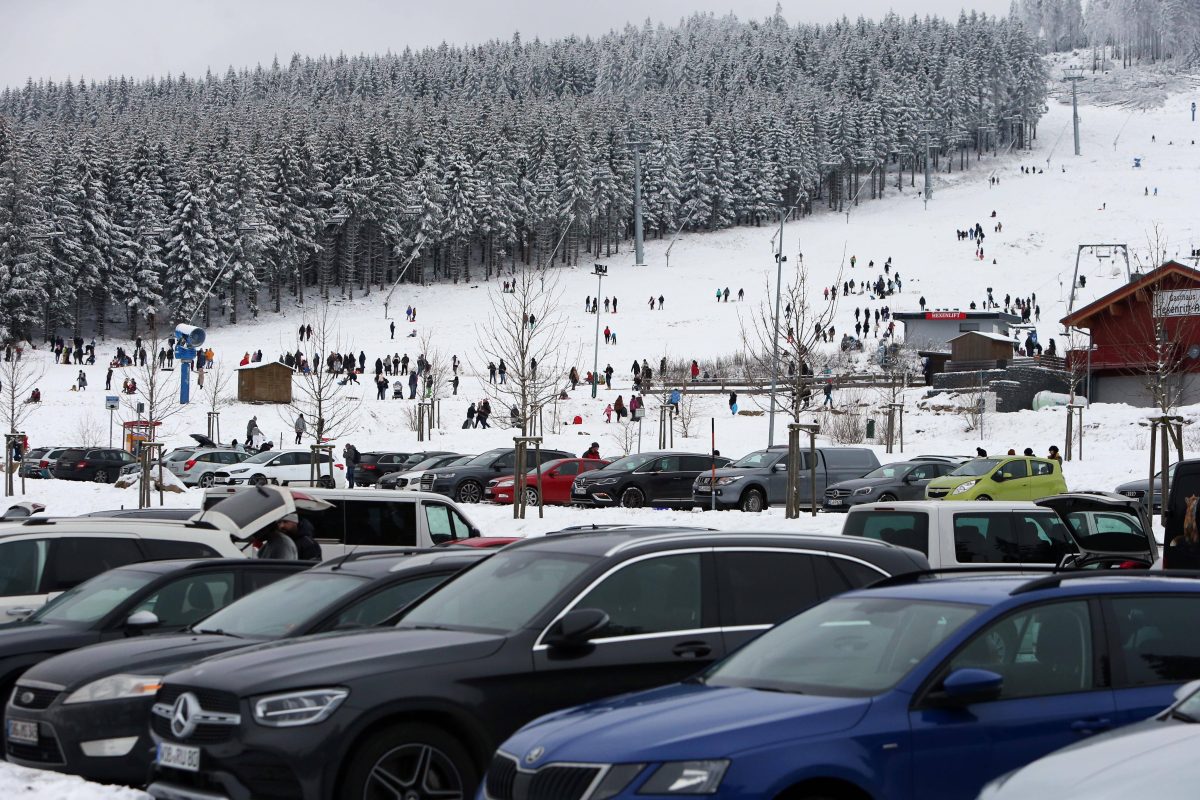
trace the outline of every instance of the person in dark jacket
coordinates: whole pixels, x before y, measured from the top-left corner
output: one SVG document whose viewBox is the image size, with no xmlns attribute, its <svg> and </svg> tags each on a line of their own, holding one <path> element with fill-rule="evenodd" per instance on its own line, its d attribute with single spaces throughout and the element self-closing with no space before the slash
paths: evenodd
<svg viewBox="0 0 1200 800">
<path fill-rule="evenodd" d="M 737 393 L 733 391 L 729 392 L 728 404 L 732 414 L 737 414 Z"/>
<path fill-rule="evenodd" d="M 411 370 L 408 374 L 408 381 L 410 393 L 409 399 L 415 399 L 418 382 L 418 375 L 416 370 Z"/>
<path fill-rule="evenodd" d="M 315 540 L 315 530 L 311 522 L 306 519 L 300 518 L 294 529 L 285 532 L 291 538 L 297 549 L 297 558 L 303 561 L 320 562 L 323 557 L 321 547 Z"/>
</svg>

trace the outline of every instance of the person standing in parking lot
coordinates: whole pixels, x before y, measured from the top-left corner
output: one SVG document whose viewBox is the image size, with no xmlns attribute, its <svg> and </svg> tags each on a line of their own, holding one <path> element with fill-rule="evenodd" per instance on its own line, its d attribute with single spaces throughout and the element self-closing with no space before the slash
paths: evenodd
<svg viewBox="0 0 1200 800">
<path fill-rule="evenodd" d="M 306 423 L 303 414 L 298 414 L 294 424 L 295 435 L 295 444 L 299 446 L 302 442 L 302 438 L 306 430 Z M 251 420 L 255 427 L 257 427 L 255 420 Z"/>
<path fill-rule="evenodd" d="M 298 548 L 288 531 L 297 527 L 299 520 L 298 515 L 294 512 L 286 515 L 277 523 L 276 527 L 254 537 L 263 543 L 256 553 L 256 558 L 267 559 L 298 560 Z"/>
<path fill-rule="evenodd" d="M 347 443 L 344 447 L 342 454 L 345 462 L 347 478 L 348 488 L 355 488 L 355 478 L 356 466 L 359 461 L 359 454 L 354 445 Z"/>
</svg>

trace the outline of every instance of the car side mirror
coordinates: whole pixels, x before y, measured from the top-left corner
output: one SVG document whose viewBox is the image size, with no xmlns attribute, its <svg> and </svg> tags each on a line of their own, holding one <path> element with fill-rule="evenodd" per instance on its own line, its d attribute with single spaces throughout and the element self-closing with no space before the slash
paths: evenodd
<svg viewBox="0 0 1200 800">
<path fill-rule="evenodd" d="M 952 671 L 942 683 L 942 692 L 949 703 L 963 706 L 995 699 L 999 697 L 1004 679 L 1000 674 L 987 670 L 971 668 L 965 668 Z"/>
<path fill-rule="evenodd" d="M 586 608 L 571 610 L 552 626 L 545 639 L 548 647 L 558 649 L 569 649 L 585 646 L 593 635 L 606 626 L 609 621 L 609 614 L 599 609 Z"/>
<path fill-rule="evenodd" d="M 557 477 L 559 473 L 555 470 L 553 470 L 548 472 L 544 472 L 542 475 L 543 478 L 550 478 Z"/>
<path fill-rule="evenodd" d="M 132 614 L 125 620 L 125 628 L 131 631 L 140 632 L 159 625 L 159 618 L 153 612 L 146 610 L 142 610 Z"/>
<path fill-rule="evenodd" d="M 1001 472 L 997 472 L 992 475 L 992 480 L 995 482 L 1002 482 L 1008 479 L 1009 476 L 1005 473 Z"/>
<path fill-rule="evenodd" d="M 786 472 L 788 467 L 787 462 L 783 463 L 779 463 L 774 465 L 773 470 L 776 472 Z"/>
</svg>

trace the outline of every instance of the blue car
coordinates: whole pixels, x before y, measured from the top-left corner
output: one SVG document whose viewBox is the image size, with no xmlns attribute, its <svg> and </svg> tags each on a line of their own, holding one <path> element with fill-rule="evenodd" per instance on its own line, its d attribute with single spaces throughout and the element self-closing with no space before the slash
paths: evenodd
<svg viewBox="0 0 1200 800">
<path fill-rule="evenodd" d="M 535 720 L 504 742 L 488 769 L 479 799 L 641 800 L 704 796 L 742 800 L 922 800 L 975 798 L 988 781 L 1090 735 L 1148 718 L 1172 702 L 1174 689 L 1200 675 L 1200 636 L 1195 635 L 1195 620 L 1200 619 L 1200 581 L 1114 570 L 1065 572 L 1047 575 L 901 576 L 827 601 L 788 620 L 690 681 L 561 711 Z"/>
</svg>

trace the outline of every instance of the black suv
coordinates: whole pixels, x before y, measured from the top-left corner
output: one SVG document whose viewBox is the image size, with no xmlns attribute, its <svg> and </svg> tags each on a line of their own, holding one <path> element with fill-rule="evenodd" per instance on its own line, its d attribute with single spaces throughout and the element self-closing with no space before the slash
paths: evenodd
<svg viewBox="0 0 1200 800">
<path fill-rule="evenodd" d="M 376 484 L 384 475 L 409 469 L 411 466 L 424 458 L 425 453 L 401 452 L 385 452 L 374 451 L 359 453 L 360 457 L 355 469 L 355 483 L 359 486 L 370 486 Z"/>
<path fill-rule="evenodd" d="M 112 483 L 117 480 L 122 468 L 135 462 L 134 456 L 123 450 L 112 448 L 71 448 L 63 451 L 51 468 L 52 477 L 65 480 L 92 481 L 99 483 Z"/>
<path fill-rule="evenodd" d="M 483 498 L 485 485 L 492 479 L 501 475 L 510 475 L 514 473 L 516 463 L 515 448 L 499 448 L 482 453 L 463 465 L 426 470 L 421 476 L 420 490 L 444 494 L 461 503 L 479 503 Z M 545 449 L 540 451 L 541 463 L 563 458 L 574 458 L 574 454 L 563 451 Z M 527 457 L 530 469 L 536 466 L 533 450 L 529 450 Z"/>
<path fill-rule="evenodd" d="M 348 797 L 470 798 L 497 744 L 523 724 L 544 713 L 616 694 L 685 679 L 788 616 L 841 592 L 895 574 L 926 568 L 926 560 L 915 551 L 866 540 L 799 534 L 656 533 L 644 529 L 562 535 L 516 542 L 458 575 L 411 607 L 394 628 L 312 637 L 239 650 L 166 676 L 154 707 L 152 729 L 159 746 L 153 797 L 174 800 L 225 797 L 233 800 Z M 567 793 L 550 791 L 545 798 L 563 798 Z"/>
<path fill-rule="evenodd" d="M 603 468 L 582 474 L 573 482 L 571 496 L 572 505 L 594 507 L 622 506 L 628 508 L 639 508 L 645 506 L 665 506 L 689 508 L 695 504 L 693 497 L 693 484 L 703 472 L 724 467 L 732 462 L 727 458 L 686 452 L 658 451 L 626 456 L 613 461 Z"/>
<path fill-rule="evenodd" d="M 362 553 L 326 562 L 301 574 L 292 575 L 230 605 L 194 625 L 188 632 L 119 640 L 84 648 L 45 660 L 22 675 L 8 709 L 9 718 L 36 723 L 56 737 L 58 759 L 52 762 L 25 759 L 21 748 L 9 748 L 9 761 L 79 775 L 98 782 L 142 785 L 150 773 L 154 751 L 149 732 L 153 692 L 148 690 L 165 674 L 210 656 L 253 644 L 327 631 L 372 627 L 390 621 L 403 608 L 462 569 L 492 554 L 486 550 L 415 550 Z"/>
</svg>

